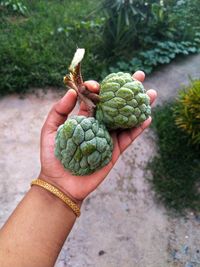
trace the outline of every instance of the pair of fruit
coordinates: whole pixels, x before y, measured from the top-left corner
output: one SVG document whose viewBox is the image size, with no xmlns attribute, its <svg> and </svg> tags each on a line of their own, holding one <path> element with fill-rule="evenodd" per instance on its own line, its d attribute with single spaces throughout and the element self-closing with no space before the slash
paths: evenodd
<svg viewBox="0 0 200 267">
<path fill-rule="evenodd" d="M 113 146 L 112 139 L 109 133 L 112 130 L 132 128 L 138 126 L 148 118 L 151 113 L 150 102 L 148 95 L 146 93 L 142 83 L 132 78 L 130 74 L 121 72 L 109 74 L 109 75 L 105 77 L 100 85 L 100 91 L 99 98 L 97 95 L 91 94 L 83 86 L 80 70 L 80 63 L 84 54 L 83 50 L 78 49 L 70 66 L 70 75 L 65 76 L 64 80 L 68 87 L 75 89 L 83 102 L 84 100 L 87 106 L 88 104 L 88 109 L 94 116 L 87 117 L 83 116 L 73 116 L 67 120 L 64 124 L 60 126 L 57 132 L 56 139 L 55 155 L 61 162 L 65 168 L 75 175 L 88 175 L 108 164 L 112 157 Z"/>
</svg>

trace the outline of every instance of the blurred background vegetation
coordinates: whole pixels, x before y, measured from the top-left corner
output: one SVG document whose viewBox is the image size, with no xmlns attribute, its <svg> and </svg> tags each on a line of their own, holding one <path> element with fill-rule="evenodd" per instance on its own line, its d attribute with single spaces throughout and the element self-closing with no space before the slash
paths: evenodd
<svg viewBox="0 0 200 267">
<path fill-rule="evenodd" d="M 191 80 L 189 86 L 180 89 L 177 99 L 162 106 L 156 108 L 153 113 L 153 128 L 157 136 L 158 154 L 149 162 L 149 166 L 152 172 L 153 176 L 152 184 L 158 198 L 165 204 L 167 208 L 174 210 L 182 215 L 185 211 L 192 210 L 196 212 L 200 212 L 200 129 L 200 80 Z"/>
<path fill-rule="evenodd" d="M 100 79 L 109 72 L 118 70 L 133 72 L 137 69 L 141 69 L 150 74 L 158 65 L 168 63 L 177 56 L 199 52 L 200 42 L 200 9 L 199 0 L 116 0 L 79 0 L 51 0 L 47 1 L 19 0 L 0 0 L 0 95 L 15 92 L 24 92 L 28 87 L 62 86 L 62 78 L 66 71 L 75 50 L 77 46 L 86 48 L 86 56 L 84 60 L 84 79 Z"/>
<path fill-rule="evenodd" d="M 77 46 L 86 48 L 86 55 L 83 62 L 83 73 L 84 79 L 95 79 L 99 81 L 109 72 L 124 71 L 132 73 L 139 69 L 144 71 L 148 74 L 161 65 L 170 63 L 173 59 L 200 52 L 200 7 L 199 0 L 86 0 L 50 0 L 46 1 L 32 0 L 0 0 L 0 95 L 6 95 L 14 92 L 23 93 L 31 87 L 38 87 L 53 86 L 59 88 L 63 86 L 63 79 Z M 187 88 L 180 88 L 180 94 L 176 100 L 156 109 L 153 115 L 154 119 L 153 127 L 157 136 L 158 148 L 158 156 L 154 157 L 149 165 L 153 175 L 152 184 L 159 198 L 169 207 L 181 212 L 186 209 L 200 210 L 200 149 L 200 80 L 192 81 Z"/>
</svg>

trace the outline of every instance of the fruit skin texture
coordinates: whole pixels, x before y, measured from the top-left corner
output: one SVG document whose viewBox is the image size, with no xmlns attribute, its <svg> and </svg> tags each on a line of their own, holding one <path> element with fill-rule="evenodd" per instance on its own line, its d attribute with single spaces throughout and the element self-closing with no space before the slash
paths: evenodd
<svg viewBox="0 0 200 267">
<path fill-rule="evenodd" d="M 139 126 L 143 122 L 149 117 L 151 113 L 150 100 L 141 82 L 133 79 L 129 73 L 117 72 L 119 73 L 112 73 L 105 77 L 100 86 L 100 101 L 97 106 L 96 113 L 96 118 L 99 122 L 104 123 L 109 130 L 121 128 L 123 129 L 130 128 Z"/>
<path fill-rule="evenodd" d="M 104 125 L 100 124 L 96 119 L 92 117 L 78 116 L 72 116 L 71 118 L 67 119 L 65 123 L 61 125 L 58 129 L 56 137 L 55 155 L 61 162 L 65 168 L 69 170 L 72 174 L 77 175 L 88 175 L 101 168 L 109 163 L 112 157 L 113 145 L 111 137 Z"/>
</svg>

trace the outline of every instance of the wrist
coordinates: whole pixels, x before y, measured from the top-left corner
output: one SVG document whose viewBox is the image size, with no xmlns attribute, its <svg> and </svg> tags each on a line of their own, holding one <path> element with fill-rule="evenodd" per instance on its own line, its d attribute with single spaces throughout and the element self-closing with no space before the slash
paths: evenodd
<svg viewBox="0 0 200 267">
<path fill-rule="evenodd" d="M 40 179 L 54 186 L 55 187 L 63 193 L 68 197 L 77 205 L 80 209 L 83 202 L 83 200 L 80 200 L 71 195 L 67 189 L 62 186 L 63 185 L 56 181 L 58 179 L 56 178 L 55 178 L 45 175 L 41 172 L 37 179 Z M 55 195 L 54 197 L 56 197 Z"/>
<path fill-rule="evenodd" d="M 42 187 L 33 185 L 32 187 L 31 185 L 30 191 L 33 192 L 38 195 L 38 197 L 44 200 L 44 201 L 49 203 L 49 206 L 51 206 L 51 204 L 57 204 L 57 205 L 65 207 L 64 203 L 62 203 L 62 201 L 57 197 L 47 190 L 46 190 L 43 188 Z"/>
</svg>

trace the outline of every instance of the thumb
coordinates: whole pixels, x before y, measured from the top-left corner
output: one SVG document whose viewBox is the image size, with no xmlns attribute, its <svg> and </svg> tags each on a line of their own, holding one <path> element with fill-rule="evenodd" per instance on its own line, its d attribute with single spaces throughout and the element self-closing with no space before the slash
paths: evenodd
<svg viewBox="0 0 200 267">
<path fill-rule="evenodd" d="M 59 100 L 56 104 L 54 104 L 48 115 L 46 120 L 44 124 L 44 128 L 52 131 L 56 131 L 59 126 L 64 123 L 67 118 L 68 114 L 72 111 L 76 104 L 77 97 L 77 93 L 72 89 L 70 89 L 63 97 L 63 98 Z"/>
</svg>

